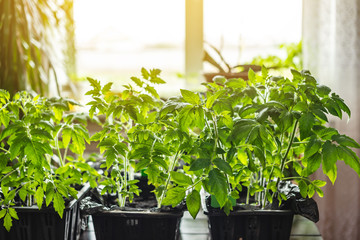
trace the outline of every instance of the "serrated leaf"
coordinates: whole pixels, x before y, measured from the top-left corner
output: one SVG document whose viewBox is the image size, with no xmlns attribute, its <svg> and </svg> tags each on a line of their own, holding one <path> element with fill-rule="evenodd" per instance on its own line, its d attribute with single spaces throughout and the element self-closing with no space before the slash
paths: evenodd
<svg viewBox="0 0 360 240">
<path fill-rule="evenodd" d="M 71 138 L 72 130 L 69 128 L 64 128 L 62 131 L 62 139 L 64 147 L 65 148 L 67 148 L 71 140 Z"/>
<path fill-rule="evenodd" d="M 340 159 L 343 160 L 344 160 L 345 164 L 346 164 L 349 166 L 360 176 L 360 163 L 359 158 L 355 152 L 348 148 L 343 146 L 338 146 L 337 149 L 337 153 Z"/>
<path fill-rule="evenodd" d="M 231 175 L 233 174 L 231 166 L 225 161 L 219 158 L 217 158 L 213 160 L 213 162 L 219 169 L 228 174 Z"/>
<path fill-rule="evenodd" d="M 0 213 L 0 219 L 4 217 L 7 212 L 7 208 L 6 210 L 5 208 L 1 210 Z"/>
<path fill-rule="evenodd" d="M 329 178 L 332 182 L 334 184 L 337 174 L 337 168 L 336 164 L 338 156 L 336 146 L 331 143 L 330 141 L 326 141 L 323 145 L 322 149 L 323 162 L 322 160 L 323 166 L 323 170 L 324 172 Z"/>
<path fill-rule="evenodd" d="M 328 87 L 324 85 L 318 85 L 317 88 L 317 90 L 320 96 L 325 97 L 323 96 L 328 96 L 328 95 L 331 91 L 332 90 Z"/>
<path fill-rule="evenodd" d="M 20 197 L 21 200 L 24 201 L 26 200 L 27 194 L 27 189 L 26 191 L 25 187 L 22 187 L 19 191 L 18 193 Z"/>
<path fill-rule="evenodd" d="M 144 79 L 148 80 L 150 76 L 150 74 L 145 68 L 141 68 L 141 73 Z"/>
<path fill-rule="evenodd" d="M 322 155 L 319 153 L 315 153 L 315 154 L 308 158 L 307 160 L 307 164 L 306 171 L 303 171 L 303 174 L 306 173 L 305 175 L 308 176 L 313 173 L 318 169 L 320 168 L 321 161 L 322 159 Z"/>
<path fill-rule="evenodd" d="M 308 198 L 312 198 L 315 193 L 315 187 L 314 186 L 310 184 L 309 186 L 308 184 Z"/>
<path fill-rule="evenodd" d="M 188 176 L 183 173 L 179 172 L 171 172 L 170 174 L 173 181 L 179 185 L 189 185 L 193 184 L 192 179 Z"/>
<path fill-rule="evenodd" d="M 37 145 L 36 142 L 31 141 L 27 143 L 24 150 L 25 155 L 27 155 L 28 159 L 32 161 L 35 165 L 41 164 L 41 161 L 43 157 L 43 152 L 38 148 L 40 147 L 35 145 Z"/>
<path fill-rule="evenodd" d="M 34 196 L 36 200 L 38 208 L 40 209 L 42 206 L 44 198 L 44 192 L 42 188 L 40 187 L 38 187 Z"/>
<path fill-rule="evenodd" d="M 305 113 L 300 117 L 299 122 L 300 134 L 300 138 L 303 140 L 312 135 L 312 131 L 311 130 L 315 122 L 315 118 L 314 115 L 310 112 L 306 112 L 308 113 Z"/>
<path fill-rule="evenodd" d="M 201 103 L 200 98 L 198 94 L 194 93 L 191 91 L 183 89 L 180 89 L 181 93 L 182 96 L 185 101 L 191 104 L 195 105 L 199 105 Z"/>
<path fill-rule="evenodd" d="M 53 201 L 55 193 L 54 190 L 53 186 L 50 182 L 47 186 L 46 195 L 45 193 L 46 197 L 46 206 L 50 206 L 48 205 Z"/>
<path fill-rule="evenodd" d="M 224 94 L 224 90 L 220 90 L 222 91 L 218 91 L 212 95 L 207 98 L 206 102 L 205 107 L 209 109 L 213 106 L 214 102 L 223 94 Z"/>
<path fill-rule="evenodd" d="M 319 151 L 321 147 L 322 143 L 321 140 L 315 138 L 311 138 L 309 142 L 307 144 L 305 148 L 304 156 L 307 158 L 311 157 L 313 155 Z"/>
<path fill-rule="evenodd" d="M 101 91 L 102 91 L 102 94 L 105 94 L 110 91 L 111 88 L 113 84 L 114 83 L 110 82 L 108 83 L 103 87 Z"/>
<path fill-rule="evenodd" d="M 135 77 L 132 77 L 130 78 L 137 86 L 142 87 L 144 83 L 145 82 L 142 82 L 139 78 Z"/>
<path fill-rule="evenodd" d="M 227 184 L 226 177 L 217 169 L 211 169 L 209 173 L 209 184 L 208 182 L 211 192 L 211 194 L 214 194 L 221 208 L 224 206 L 227 200 L 228 191 L 227 193 L 228 186 Z"/>
<path fill-rule="evenodd" d="M 56 192 L 54 196 L 53 202 L 54 204 L 54 208 L 57 213 L 58 213 L 61 218 L 62 218 L 65 207 L 65 202 L 62 195 L 58 192 Z"/>
<path fill-rule="evenodd" d="M 360 148 L 360 144 L 358 143 L 353 139 L 345 135 L 333 135 L 332 138 L 333 141 L 335 141 L 342 146 L 350 147 L 355 148 Z"/>
<path fill-rule="evenodd" d="M 173 188 L 167 191 L 166 195 L 162 203 L 162 205 L 172 205 L 172 207 L 173 207 L 177 206 L 180 202 L 184 200 L 185 196 L 185 189 L 183 188 L 175 187 L 177 188 Z"/>
<path fill-rule="evenodd" d="M 303 198 L 307 198 L 306 197 L 308 194 L 308 187 L 306 183 L 304 181 L 300 180 L 298 185 L 300 190 L 300 193 Z"/>
<path fill-rule="evenodd" d="M 154 87 L 152 87 L 148 85 L 145 87 L 145 90 L 148 92 L 153 96 L 158 99 L 159 99 L 159 96 L 157 92 Z"/>
<path fill-rule="evenodd" d="M 254 70 L 250 68 L 248 71 L 248 78 L 251 82 L 255 82 L 256 80 L 256 75 L 254 71 L 252 71 Z"/>
<path fill-rule="evenodd" d="M 7 231 L 11 231 L 10 230 L 12 226 L 12 219 L 9 213 L 7 213 L 4 218 L 4 224 L 3 224 Z"/>
<path fill-rule="evenodd" d="M 200 209 L 201 202 L 200 193 L 196 190 L 194 189 L 191 193 L 187 195 L 186 200 L 186 202 L 187 208 L 191 216 L 195 219 Z"/>
<path fill-rule="evenodd" d="M 318 187 L 322 187 L 326 185 L 326 181 L 319 180 L 315 180 L 311 183 Z"/>
<path fill-rule="evenodd" d="M 189 171 L 196 171 L 209 167 L 211 163 L 211 161 L 212 160 L 203 158 L 199 158 L 197 159 L 193 162 L 192 162 L 190 166 Z"/>
<path fill-rule="evenodd" d="M 15 219 L 19 220 L 19 218 L 15 209 L 11 208 L 9 208 L 8 211 L 11 217 Z"/>
<path fill-rule="evenodd" d="M 317 187 L 315 187 L 315 190 L 319 196 L 319 197 L 323 197 L 324 195 L 323 191 L 319 188 Z"/>
<path fill-rule="evenodd" d="M 340 108 L 342 110 L 349 116 L 350 119 L 351 116 L 351 112 L 349 108 L 344 102 L 344 100 L 338 97 L 335 97 L 333 98 Z"/>
</svg>

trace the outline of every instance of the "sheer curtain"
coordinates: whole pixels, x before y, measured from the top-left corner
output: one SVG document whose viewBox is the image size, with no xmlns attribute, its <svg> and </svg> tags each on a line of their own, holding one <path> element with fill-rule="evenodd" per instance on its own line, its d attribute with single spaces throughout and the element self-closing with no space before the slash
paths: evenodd
<svg viewBox="0 0 360 240">
<path fill-rule="evenodd" d="M 303 0 L 303 34 L 304 62 L 305 68 L 309 69 L 317 78 L 321 83 L 329 86 L 344 99 L 352 111 L 352 115 L 350 120 L 345 116 L 342 121 L 337 121 L 331 120 L 330 124 L 339 129 L 341 133 L 349 135 L 359 142 L 360 138 L 360 35 L 360 0 Z M 329 180 L 324 190 L 324 198 L 317 198 L 320 214 L 320 219 L 318 226 L 322 235 L 325 240 L 334 239 L 360 239 L 360 181 L 358 175 L 342 162 L 338 164 L 338 174 L 337 181 L 333 187 Z M 321 171 L 315 173 L 315 177 L 325 179 Z"/>
</svg>

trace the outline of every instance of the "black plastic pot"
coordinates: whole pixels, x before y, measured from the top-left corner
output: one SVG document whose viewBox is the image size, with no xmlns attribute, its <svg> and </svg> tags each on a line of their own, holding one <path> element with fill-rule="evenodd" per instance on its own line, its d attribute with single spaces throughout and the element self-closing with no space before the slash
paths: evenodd
<svg viewBox="0 0 360 240">
<path fill-rule="evenodd" d="M 179 234 L 179 230 L 181 218 L 183 216 L 183 212 L 149 212 L 127 211 L 114 210 L 110 211 L 99 212 L 92 215 L 96 238 L 98 240 L 110 240 L 114 239 L 121 240 L 121 239 L 128 240 L 157 239 L 155 240 L 175 240 Z"/>
<path fill-rule="evenodd" d="M 293 212 L 289 210 L 240 210 L 232 212 L 227 216 L 222 212 L 205 212 L 209 220 L 209 227 L 212 239 L 213 240 L 240 240 L 238 239 L 247 240 L 288 240 L 290 236 L 293 219 Z"/>
<path fill-rule="evenodd" d="M 81 200 L 85 197 L 87 193 L 90 189 L 90 185 L 85 185 L 78 193 L 78 199 L 72 199 L 66 207 L 63 214 L 63 218 L 62 219 L 52 207 L 41 208 L 40 211 L 36 205 L 29 207 L 13 207 L 16 209 L 19 220 L 13 220 L 13 225 L 9 233 L 3 226 L 3 221 L 0 221 L 0 239 L 9 240 L 76 240 L 80 239 L 82 222 L 79 205 Z"/>
</svg>

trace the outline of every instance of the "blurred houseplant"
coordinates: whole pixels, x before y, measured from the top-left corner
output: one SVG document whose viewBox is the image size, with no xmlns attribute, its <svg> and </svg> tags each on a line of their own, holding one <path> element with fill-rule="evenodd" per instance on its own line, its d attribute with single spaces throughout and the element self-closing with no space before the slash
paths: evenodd
<svg viewBox="0 0 360 240">
<path fill-rule="evenodd" d="M 250 68 L 255 71 L 259 71 L 261 69 L 260 65 L 251 64 L 247 65 L 239 65 L 231 66 L 228 62 L 224 57 L 220 50 L 214 46 L 210 44 L 205 42 L 204 45 L 204 54 L 203 61 L 208 63 L 217 69 L 217 72 L 207 72 L 203 74 L 207 82 L 211 82 L 213 78 L 217 75 L 223 76 L 227 78 L 240 78 L 247 79 L 247 73 Z"/>
<path fill-rule="evenodd" d="M 66 69 L 68 76 L 75 71 L 70 66 L 74 66 L 74 52 L 73 25 L 71 12 L 72 0 L 68 0 L 61 2 L 53 0 L 49 1 L 19 0 L 0 0 L 0 50 L 1 54 L 0 61 L 0 88 L 8 90 L 12 96 L 18 91 L 23 90 L 32 90 L 43 95 L 47 95 L 51 92 L 60 96 L 61 90 L 60 81 L 58 78 L 59 72 L 63 71 L 63 64 L 67 65 Z M 66 63 L 61 63 L 62 55 L 65 55 Z M 68 38 L 64 42 L 59 37 Z M 56 94 L 50 87 L 56 88 Z M 65 27 L 65 31 L 60 30 Z"/>
</svg>

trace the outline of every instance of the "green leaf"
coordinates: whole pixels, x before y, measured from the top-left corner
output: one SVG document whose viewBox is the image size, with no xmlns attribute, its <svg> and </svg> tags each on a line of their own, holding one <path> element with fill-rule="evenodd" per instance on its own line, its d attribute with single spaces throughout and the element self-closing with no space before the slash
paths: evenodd
<svg viewBox="0 0 360 240">
<path fill-rule="evenodd" d="M 360 148 L 360 144 L 358 143 L 353 139 L 345 135 L 333 135 L 332 138 L 333 141 L 335 141 L 342 146 L 357 148 Z"/>
<path fill-rule="evenodd" d="M 315 122 L 315 118 L 314 116 L 311 112 L 307 112 L 300 117 L 299 122 L 300 134 L 300 138 L 303 140 L 307 138 L 312 135 L 312 131 L 311 130 Z"/>
<path fill-rule="evenodd" d="M 226 177 L 217 169 L 212 169 L 209 173 L 209 183 L 208 183 L 212 194 L 214 194 L 221 207 L 223 207 L 225 204 L 227 200 L 228 191 L 227 193 L 227 191 L 228 187 Z"/>
<path fill-rule="evenodd" d="M 315 189 L 314 185 L 310 184 L 309 186 L 308 184 L 308 198 L 312 198 L 315 193 Z"/>
<path fill-rule="evenodd" d="M 144 79 L 148 80 L 150 76 L 150 74 L 145 68 L 141 68 L 141 73 Z"/>
<path fill-rule="evenodd" d="M 142 87 L 144 83 L 145 82 L 142 82 L 139 78 L 135 77 L 132 77 L 130 78 L 137 86 Z"/>
<path fill-rule="evenodd" d="M 201 202 L 200 193 L 196 190 L 195 189 L 189 194 L 188 194 L 186 198 L 186 202 L 187 208 L 192 217 L 195 219 L 200 209 Z"/>
<path fill-rule="evenodd" d="M 209 167 L 211 163 L 211 159 L 197 158 L 199 159 L 197 159 L 193 162 L 191 163 L 189 171 L 196 171 Z"/>
<path fill-rule="evenodd" d="M 308 194 L 308 187 L 306 183 L 304 181 L 300 180 L 298 185 L 300 190 L 300 193 L 303 198 L 306 198 Z"/>
<path fill-rule="evenodd" d="M 3 224 L 7 231 L 11 231 L 10 230 L 12 226 L 12 219 L 9 213 L 7 213 L 4 218 L 4 224 Z"/>
<path fill-rule="evenodd" d="M 304 156 L 307 158 L 311 157 L 313 155 L 319 151 L 321 147 L 322 143 L 321 140 L 315 138 L 311 138 L 309 142 L 307 144 L 305 148 Z"/>
<path fill-rule="evenodd" d="M 44 198 L 44 192 L 42 188 L 40 187 L 38 187 L 36 192 L 34 196 L 36 200 L 38 208 L 40 209 L 42 206 Z"/>
<path fill-rule="evenodd" d="M 305 174 L 305 176 L 308 176 L 313 173 L 318 169 L 320 168 L 321 161 L 322 159 L 322 155 L 318 152 L 316 153 L 307 159 L 307 167 L 304 169 L 307 171 L 303 171 L 303 174 Z"/>
<path fill-rule="evenodd" d="M 58 192 L 56 192 L 54 196 L 53 202 L 54 204 L 54 208 L 57 213 L 58 213 L 61 218 L 62 218 L 65 207 L 65 202 L 62 195 Z"/>
<path fill-rule="evenodd" d="M 62 131 L 62 139 L 64 147 L 65 148 L 67 148 L 71 140 L 71 138 L 72 130 L 69 128 L 64 128 Z"/>
<path fill-rule="evenodd" d="M 326 185 L 326 181 L 319 180 L 315 180 L 311 183 L 318 187 L 322 187 Z"/>
<path fill-rule="evenodd" d="M 317 187 L 315 187 L 315 190 L 319 196 L 319 197 L 323 197 L 324 195 L 323 191 L 319 188 Z"/>
<path fill-rule="evenodd" d="M 346 164 L 349 166 L 360 176 L 360 165 L 359 158 L 355 152 L 348 148 L 343 146 L 338 146 L 337 148 L 337 152 L 340 159 L 343 160 L 344 160 L 345 164 Z"/>
<path fill-rule="evenodd" d="M 220 90 L 222 91 L 218 91 L 212 95 L 207 98 L 206 102 L 205 107 L 209 109 L 213 106 L 214 102 L 223 94 L 224 94 L 225 90 Z M 208 92 L 207 94 L 209 94 Z"/>
<path fill-rule="evenodd" d="M 102 91 L 102 94 L 105 94 L 110 91 L 111 88 L 113 84 L 114 83 L 110 82 L 108 83 L 103 87 L 101 91 Z"/>
<path fill-rule="evenodd" d="M 261 70 L 262 74 L 262 78 L 265 79 L 268 77 L 268 69 L 266 67 L 262 66 Z"/>
<path fill-rule="evenodd" d="M 336 164 L 338 156 L 336 146 L 331 143 L 330 141 L 326 141 L 323 145 L 322 151 L 323 159 L 323 169 L 324 173 L 328 176 L 332 183 L 334 184 L 337 174 L 337 168 Z"/>
<path fill-rule="evenodd" d="M 166 196 L 163 201 L 162 204 L 163 205 L 172 205 L 172 207 L 173 207 L 177 206 L 180 202 L 184 200 L 185 196 L 185 189 L 183 188 L 176 187 L 167 191 Z"/>
<path fill-rule="evenodd" d="M 7 208 L 6 210 L 5 208 L 1 210 L 0 213 L 0 219 L 4 217 L 7 212 Z"/>
<path fill-rule="evenodd" d="M 225 161 L 219 158 L 217 158 L 213 160 L 214 163 L 219 169 L 228 174 L 231 175 L 233 174 L 231 166 Z"/>
<path fill-rule="evenodd" d="M 154 87 L 152 87 L 148 85 L 145 87 L 146 92 L 147 91 L 148 92 L 154 97 L 158 99 L 160 98 L 157 92 Z"/>
<path fill-rule="evenodd" d="M 20 197 L 21 200 L 24 201 L 26 200 L 27 194 L 28 193 L 26 189 L 24 188 L 26 187 L 22 187 L 19 191 L 18 193 Z"/>
<path fill-rule="evenodd" d="M 333 97 L 333 98 L 340 108 L 342 110 L 347 113 L 348 116 L 351 117 L 351 112 L 349 108 L 344 102 L 344 100 L 338 97 Z"/>
<path fill-rule="evenodd" d="M 156 183 L 157 179 L 161 172 L 152 162 L 151 164 L 149 164 L 145 172 L 148 176 L 149 183 Z"/>
<path fill-rule="evenodd" d="M 15 209 L 11 208 L 8 209 L 8 210 L 11 217 L 15 219 L 19 220 L 19 218 Z"/>
<path fill-rule="evenodd" d="M 318 87 L 317 85 L 317 90 L 319 94 L 319 95 L 323 97 L 328 96 L 328 95 L 331 91 L 332 90 L 328 87 L 324 85 L 319 85 Z"/>
<path fill-rule="evenodd" d="M 194 93 L 191 91 L 183 89 L 180 89 L 181 93 L 182 96 L 185 101 L 191 104 L 195 105 L 199 105 L 201 102 L 200 98 L 198 94 Z"/>
<path fill-rule="evenodd" d="M 43 155 L 41 149 L 41 145 L 35 143 L 37 142 L 30 141 L 25 147 L 24 151 L 27 156 L 29 160 L 34 161 L 32 162 L 36 165 L 40 164 L 43 157 Z"/>
<path fill-rule="evenodd" d="M 256 75 L 254 71 L 252 71 L 254 70 L 250 68 L 248 71 L 248 79 L 252 82 L 254 82 L 252 83 L 256 82 Z"/>
<path fill-rule="evenodd" d="M 45 195 L 46 195 L 46 206 L 50 206 L 48 205 L 53 201 L 54 197 L 55 194 L 53 185 L 50 183 L 46 185 L 48 186 L 47 187 Z"/>
<path fill-rule="evenodd" d="M 171 179 L 172 177 L 173 181 L 179 185 L 189 185 L 193 184 L 192 179 L 188 176 L 183 173 L 179 172 L 173 172 L 169 173 L 171 174 Z"/>
</svg>

